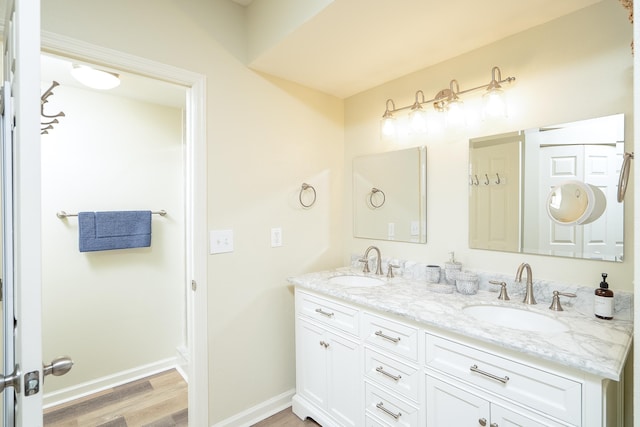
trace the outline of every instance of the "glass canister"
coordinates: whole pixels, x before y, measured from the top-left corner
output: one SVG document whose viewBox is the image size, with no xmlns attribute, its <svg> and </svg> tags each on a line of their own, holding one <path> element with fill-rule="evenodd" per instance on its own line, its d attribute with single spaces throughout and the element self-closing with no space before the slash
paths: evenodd
<svg viewBox="0 0 640 427">
<path fill-rule="evenodd" d="M 426 268 L 426 281 L 430 283 L 439 283 L 441 278 L 441 270 L 440 266 L 434 265 L 427 265 Z"/>
</svg>

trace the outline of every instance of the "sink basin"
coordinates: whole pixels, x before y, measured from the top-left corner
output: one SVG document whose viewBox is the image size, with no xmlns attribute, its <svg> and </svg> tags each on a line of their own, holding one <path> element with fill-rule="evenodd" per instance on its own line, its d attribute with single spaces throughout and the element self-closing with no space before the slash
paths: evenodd
<svg viewBox="0 0 640 427">
<path fill-rule="evenodd" d="M 334 284 L 347 286 L 352 287 L 368 287 L 381 285 L 385 283 L 382 279 L 377 278 L 368 276 L 352 275 L 341 275 L 332 277 L 327 281 L 331 284 Z"/>
<path fill-rule="evenodd" d="M 569 329 L 566 324 L 550 316 L 540 313 L 511 307 L 488 305 L 471 305 L 463 308 L 463 312 L 478 320 L 492 323 L 498 326 L 526 331 L 554 333 L 567 331 Z"/>
</svg>

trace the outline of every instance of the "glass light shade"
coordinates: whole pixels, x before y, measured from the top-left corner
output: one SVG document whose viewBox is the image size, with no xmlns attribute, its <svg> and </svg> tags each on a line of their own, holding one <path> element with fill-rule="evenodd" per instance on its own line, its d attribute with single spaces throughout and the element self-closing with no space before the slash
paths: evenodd
<svg viewBox="0 0 640 427">
<path fill-rule="evenodd" d="M 496 118 L 507 117 L 507 108 L 506 97 L 504 91 L 499 88 L 494 88 L 487 91 L 483 96 L 483 114 L 484 118 Z"/>
<path fill-rule="evenodd" d="M 72 76 L 81 83 L 86 86 L 94 89 L 105 90 L 112 89 L 120 85 L 120 78 L 115 74 L 108 72 L 94 69 L 90 67 L 81 65 L 74 65 L 71 71 Z"/>
<path fill-rule="evenodd" d="M 411 133 L 416 134 L 427 134 L 427 114 L 425 110 L 421 107 L 412 108 L 409 114 L 409 126 Z"/>
<path fill-rule="evenodd" d="M 446 107 L 447 113 L 447 124 L 450 126 L 465 126 L 466 122 L 465 118 L 464 103 L 460 100 L 456 98 L 448 102 Z"/>
<path fill-rule="evenodd" d="M 381 134 L 383 138 L 392 138 L 396 136 L 398 131 L 397 126 L 396 119 L 392 115 L 388 115 L 390 116 L 383 117 L 381 123 Z"/>
</svg>

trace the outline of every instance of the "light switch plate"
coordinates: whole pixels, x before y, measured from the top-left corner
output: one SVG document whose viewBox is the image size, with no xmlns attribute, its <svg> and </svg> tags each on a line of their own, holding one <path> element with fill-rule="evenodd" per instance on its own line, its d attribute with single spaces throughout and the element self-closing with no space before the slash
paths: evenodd
<svg viewBox="0 0 640 427">
<path fill-rule="evenodd" d="M 282 228 L 278 227 L 271 229 L 271 247 L 278 247 L 282 246 Z"/>
<path fill-rule="evenodd" d="M 234 248 L 233 230 L 210 230 L 210 254 L 215 254 L 233 252 Z"/>
</svg>

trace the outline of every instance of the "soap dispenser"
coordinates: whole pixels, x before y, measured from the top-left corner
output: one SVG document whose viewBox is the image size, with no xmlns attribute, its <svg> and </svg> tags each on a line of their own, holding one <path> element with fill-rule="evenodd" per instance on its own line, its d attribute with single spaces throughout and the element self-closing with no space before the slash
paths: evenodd
<svg viewBox="0 0 640 427">
<path fill-rule="evenodd" d="M 462 264 L 456 261 L 454 257 L 454 252 L 449 252 L 450 260 L 445 263 L 445 278 L 446 282 L 450 285 L 455 285 L 458 274 L 462 268 Z"/>
<path fill-rule="evenodd" d="M 606 273 L 602 273 L 602 280 L 599 287 L 595 289 L 594 309 L 594 313 L 597 318 L 608 320 L 613 319 L 614 299 L 614 292 L 608 288 L 609 286 L 606 280 L 608 275 Z"/>
</svg>

